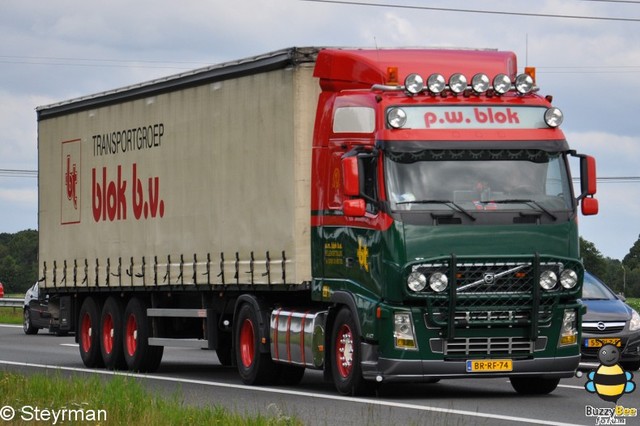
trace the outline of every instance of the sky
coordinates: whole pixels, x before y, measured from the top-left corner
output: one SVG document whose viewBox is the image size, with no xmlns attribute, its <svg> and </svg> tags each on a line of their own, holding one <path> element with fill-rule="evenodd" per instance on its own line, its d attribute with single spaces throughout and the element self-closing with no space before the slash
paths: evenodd
<svg viewBox="0 0 640 426">
<path fill-rule="evenodd" d="M 566 114 L 562 127 L 572 149 L 597 158 L 599 215 L 579 218 L 581 236 L 594 244 L 604 256 L 622 260 L 640 235 L 640 1 L 594 0 L 494 1 L 438 0 L 369 0 L 368 6 L 342 2 L 291 0 L 181 0 L 113 0 L 106 2 L 79 0 L 0 0 L 0 233 L 37 228 L 37 136 L 36 107 L 151 80 L 213 64 L 230 61 L 294 46 L 403 47 L 491 48 L 516 52 L 520 71 L 527 65 L 536 67 L 540 95 L 553 95 L 553 103 Z M 397 7 L 378 7 L 371 4 L 393 5 Z"/>
</svg>

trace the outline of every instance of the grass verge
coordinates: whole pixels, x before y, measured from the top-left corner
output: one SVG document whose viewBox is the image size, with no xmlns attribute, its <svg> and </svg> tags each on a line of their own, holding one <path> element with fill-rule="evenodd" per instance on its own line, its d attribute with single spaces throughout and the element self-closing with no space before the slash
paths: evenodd
<svg viewBox="0 0 640 426">
<path fill-rule="evenodd" d="M 0 324 L 22 324 L 22 308 L 4 307 L 0 307 Z"/>
<path fill-rule="evenodd" d="M 245 415 L 234 413 L 221 406 L 195 407 L 185 405 L 178 394 L 170 398 L 159 397 L 151 394 L 134 379 L 120 376 L 104 381 L 96 377 L 70 379 L 57 376 L 32 375 L 28 376 L 7 372 L 0 372 L 0 395 L 2 395 L 3 415 L 7 415 L 7 405 L 15 411 L 12 424 L 31 424 L 38 419 L 50 423 L 64 424 L 137 425 L 192 425 L 196 424 L 269 426 L 302 425 L 301 421 L 285 415 L 280 411 L 266 415 Z"/>
</svg>

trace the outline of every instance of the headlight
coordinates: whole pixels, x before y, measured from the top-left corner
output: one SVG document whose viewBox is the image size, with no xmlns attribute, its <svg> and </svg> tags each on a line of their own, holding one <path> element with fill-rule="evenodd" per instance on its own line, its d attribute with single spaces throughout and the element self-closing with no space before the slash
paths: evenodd
<svg viewBox="0 0 640 426">
<path fill-rule="evenodd" d="M 426 286 L 427 282 L 425 275 L 417 271 L 413 271 L 408 277 L 407 282 L 409 289 L 415 292 L 419 292 L 423 290 Z"/>
<path fill-rule="evenodd" d="M 553 107 L 546 110 L 544 116 L 545 123 L 550 127 L 554 128 L 558 127 L 562 124 L 563 120 L 563 113 L 559 108 Z"/>
<path fill-rule="evenodd" d="M 516 90 L 521 94 L 526 94 L 532 91 L 534 86 L 534 80 L 530 75 L 526 74 L 521 74 L 516 77 L 515 86 Z"/>
<path fill-rule="evenodd" d="M 493 87 L 495 92 L 499 94 L 504 94 L 508 92 L 511 88 L 511 81 L 509 77 L 505 74 L 499 74 L 494 77 L 493 83 Z"/>
<path fill-rule="evenodd" d="M 424 88 L 424 80 L 420 75 L 416 74 L 409 74 L 405 80 L 405 89 L 410 93 L 415 95 L 421 92 Z"/>
<path fill-rule="evenodd" d="M 430 92 L 434 94 L 439 94 L 445 89 L 446 85 L 446 81 L 443 75 L 439 74 L 433 74 L 428 77 L 427 83 L 427 87 Z"/>
<path fill-rule="evenodd" d="M 635 331 L 639 329 L 640 329 L 640 316 L 637 311 L 633 310 L 632 311 L 632 315 L 629 326 L 630 331 Z"/>
<path fill-rule="evenodd" d="M 480 73 L 473 76 L 471 81 L 471 85 L 474 92 L 480 94 L 485 92 L 489 89 L 490 83 L 489 77 L 485 74 Z"/>
<path fill-rule="evenodd" d="M 566 289 L 570 289 L 574 288 L 578 281 L 578 277 L 576 272 L 570 269 L 566 269 L 561 273 L 560 278 L 560 282 L 562 286 Z"/>
<path fill-rule="evenodd" d="M 408 312 L 394 312 L 394 333 L 395 347 L 399 349 L 417 349 L 415 336 L 411 314 Z"/>
<path fill-rule="evenodd" d="M 563 346 L 572 345 L 577 343 L 577 318 L 576 311 L 571 309 L 566 309 L 564 313 L 561 332 L 560 337 L 559 346 Z"/>
<path fill-rule="evenodd" d="M 456 94 L 459 94 L 465 91 L 467 87 L 467 80 L 465 76 L 459 73 L 456 73 L 450 76 L 449 83 L 449 87 L 452 92 Z"/>
<path fill-rule="evenodd" d="M 429 277 L 429 285 L 432 290 L 436 292 L 442 292 L 447 288 L 448 284 L 448 277 L 444 274 L 440 272 L 436 272 Z"/>
<path fill-rule="evenodd" d="M 387 121 L 390 127 L 397 129 L 402 128 L 406 124 L 407 116 L 405 111 L 400 108 L 393 108 L 388 111 L 387 116 Z"/>
<path fill-rule="evenodd" d="M 546 290 L 550 290 L 554 288 L 557 283 L 557 276 L 554 272 L 549 270 L 544 270 L 540 275 L 540 281 L 539 283 L 542 288 Z"/>
</svg>

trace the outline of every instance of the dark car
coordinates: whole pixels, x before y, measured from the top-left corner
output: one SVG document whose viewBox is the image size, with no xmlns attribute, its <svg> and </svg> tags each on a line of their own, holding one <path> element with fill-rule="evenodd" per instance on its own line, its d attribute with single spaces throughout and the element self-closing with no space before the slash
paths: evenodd
<svg viewBox="0 0 640 426">
<path fill-rule="evenodd" d="M 23 310 L 23 329 L 25 333 L 29 335 L 38 333 L 39 329 L 45 328 L 49 329 L 51 325 L 51 315 L 48 311 L 48 298 L 44 297 L 40 297 L 38 282 L 28 289 L 25 295 Z"/>
<path fill-rule="evenodd" d="M 582 301 L 587 307 L 587 311 L 582 320 L 582 332 L 581 349 L 583 361 L 598 362 L 598 350 L 605 344 L 613 344 L 619 348 L 621 356 L 620 361 L 621 366 L 626 370 L 637 371 L 640 367 L 640 315 L 629 306 L 600 280 L 592 274 L 585 272 Z"/>
</svg>

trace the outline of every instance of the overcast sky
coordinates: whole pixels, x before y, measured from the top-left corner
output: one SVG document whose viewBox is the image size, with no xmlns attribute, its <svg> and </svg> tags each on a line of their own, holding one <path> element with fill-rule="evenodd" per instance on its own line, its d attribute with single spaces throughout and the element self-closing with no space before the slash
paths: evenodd
<svg viewBox="0 0 640 426">
<path fill-rule="evenodd" d="M 453 11 L 365 6 L 292 0 L 181 0 L 113 0 L 106 2 L 79 0 L 0 0 L 0 232 L 14 232 L 25 229 L 37 229 L 37 178 L 10 175 L 6 170 L 37 170 L 37 144 L 36 107 L 185 71 L 207 65 L 247 57 L 292 46 L 437 47 L 495 48 L 517 52 L 520 71 L 526 65 L 535 66 L 542 95 L 553 95 L 555 104 L 565 112 L 564 130 L 573 149 L 596 156 L 599 177 L 640 177 L 640 1 L 591 0 L 503 1 L 453 1 L 383 0 L 378 3 L 460 10 Z M 600 215 L 580 218 L 581 234 L 607 256 L 621 260 L 640 235 L 640 178 L 629 182 L 614 180 L 599 183 Z M 558 15 L 608 19 L 568 19 Z M 507 13 L 470 13 L 471 10 Z"/>
</svg>

